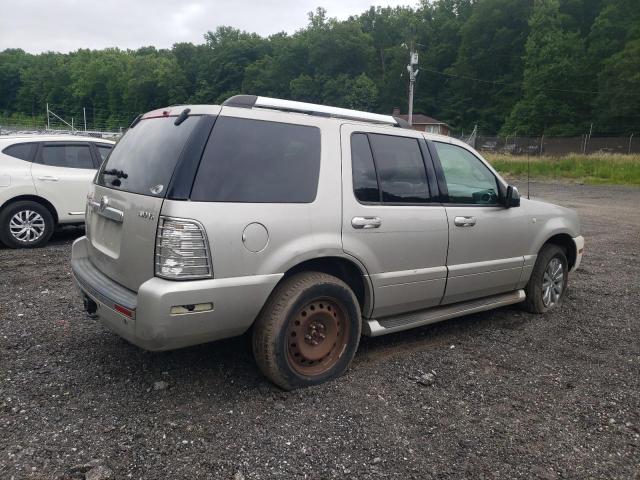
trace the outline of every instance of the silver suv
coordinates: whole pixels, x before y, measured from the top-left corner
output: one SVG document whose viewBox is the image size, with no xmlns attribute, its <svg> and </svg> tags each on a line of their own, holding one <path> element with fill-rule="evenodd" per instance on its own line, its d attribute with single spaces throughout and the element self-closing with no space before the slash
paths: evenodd
<svg viewBox="0 0 640 480">
<path fill-rule="evenodd" d="M 153 350 L 173 349 L 252 332 L 255 360 L 266 376 L 282 388 L 291 389 L 324 382 L 345 372 L 354 356 L 361 334 L 377 336 L 523 301 L 528 310 L 541 313 L 559 306 L 567 287 L 568 273 L 580 264 L 584 244 L 576 214 L 569 209 L 520 197 L 477 152 L 458 140 L 403 128 L 402 121 L 388 116 L 282 100 L 243 95 L 230 98 L 220 106 L 171 107 L 147 113 L 135 120 L 98 172 L 88 198 L 86 213 L 87 235 L 73 244 L 72 270 L 83 296 L 86 310 L 113 331 L 142 348 Z"/>
</svg>

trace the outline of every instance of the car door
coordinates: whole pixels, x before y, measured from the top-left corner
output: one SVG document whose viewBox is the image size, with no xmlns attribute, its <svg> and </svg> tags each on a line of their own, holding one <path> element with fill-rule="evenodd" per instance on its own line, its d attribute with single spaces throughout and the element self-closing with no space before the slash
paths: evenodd
<svg viewBox="0 0 640 480">
<path fill-rule="evenodd" d="M 37 193 L 50 201 L 55 206 L 60 222 L 83 221 L 87 193 L 97 167 L 88 142 L 43 142 L 39 148 L 32 166 L 31 173 Z"/>
<path fill-rule="evenodd" d="M 357 258 L 366 267 L 373 287 L 373 317 L 382 317 L 422 309 L 438 305 L 443 295 L 446 281 L 447 221 L 444 207 L 438 203 L 435 174 L 425 142 L 417 132 L 399 129 L 390 136 L 389 128 L 365 127 L 345 123 L 341 128 L 343 204 L 342 239 L 344 252 Z"/>
<path fill-rule="evenodd" d="M 429 142 L 436 169 L 440 177 L 440 185 L 449 225 L 449 244 L 447 260 L 448 276 L 446 290 L 442 303 L 447 304 L 514 290 L 520 278 L 524 260 L 527 230 L 527 222 L 519 208 L 504 208 L 501 199 L 505 188 L 492 170 L 469 149 L 459 145 L 442 141 Z"/>
</svg>

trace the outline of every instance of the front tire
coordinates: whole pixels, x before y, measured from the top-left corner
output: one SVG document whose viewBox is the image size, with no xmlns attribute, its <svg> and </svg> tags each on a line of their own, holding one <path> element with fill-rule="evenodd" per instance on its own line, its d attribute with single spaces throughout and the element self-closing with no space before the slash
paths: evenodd
<svg viewBox="0 0 640 480">
<path fill-rule="evenodd" d="M 568 264 L 565 251 L 557 245 L 553 244 L 546 244 L 539 253 L 530 279 L 525 289 L 526 295 L 526 300 L 524 304 L 525 309 L 533 313 L 544 313 L 560 306 L 565 295 L 568 279 Z"/>
<path fill-rule="evenodd" d="M 35 248 L 40 247 L 46 244 L 52 236 L 54 228 L 54 220 L 52 214 L 47 208 L 40 204 L 32 201 L 18 201 L 4 208 L 0 214 L 0 241 L 10 248 Z"/>
<path fill-rule="evenodd" d="M 286 279 L 275 289 L 256 321 L 253 331 L 253 350 L 255 359 L 262 373 L 279 387 L 288 390 L 319 384 L 338 377 L 347 370 L 357 350 L 361 333 L 361 314 L 358 302 L 352 290 L 341 279 L 319 272 L 303 272 Z"/>
</svg>

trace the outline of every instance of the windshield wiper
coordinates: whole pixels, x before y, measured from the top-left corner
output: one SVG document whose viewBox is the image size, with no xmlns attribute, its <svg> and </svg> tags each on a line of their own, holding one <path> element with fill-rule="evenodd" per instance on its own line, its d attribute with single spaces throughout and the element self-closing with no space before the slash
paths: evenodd
<svg viewBox="0 0 640 480">
<path fill-rule="evenodd" d="M 106 175 L 115 176 L 118 178 L 128 178 L 128 174 L 123 171 L 124 170 L 120 170 L 113 168 L 115 169 L 105 170 L 103 171 L 103 175 Z"/>
<path fill-rule="evenodd" d="M 184 122 L 188 117 L 189 113 L 192 110 L 189 108 L 185 108 L 179 115 L 174 122 L 174 125 L 177 126 Z"/>
</svg>

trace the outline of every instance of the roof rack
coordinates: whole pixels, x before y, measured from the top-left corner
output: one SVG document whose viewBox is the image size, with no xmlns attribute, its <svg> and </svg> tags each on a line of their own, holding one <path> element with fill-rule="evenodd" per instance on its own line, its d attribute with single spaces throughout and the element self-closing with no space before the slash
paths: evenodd
<svg viewBox="0 0 640 480">
<path fill-rule="evenodd" d="M 251 95 L 236 95 L 231 97 L 222 103 L 223 106 L 228 106 L 244 108 L 258 108 L 271 109 L 289 112 L 295 112 L 327 117 L 348 119 L 383 124 L 404 128 L 407 124 L 401 119 L 388 115 L 384 115 L 361 111 L 309 103 L 280 99 Z"/>
</svg>

